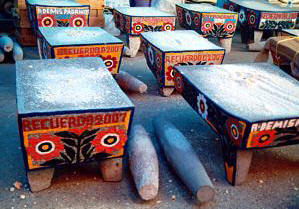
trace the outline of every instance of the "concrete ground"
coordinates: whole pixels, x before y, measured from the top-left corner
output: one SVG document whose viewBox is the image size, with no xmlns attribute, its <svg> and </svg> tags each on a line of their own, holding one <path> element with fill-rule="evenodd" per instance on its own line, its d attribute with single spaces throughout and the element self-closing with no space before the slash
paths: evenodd
<svg viewBox="0 0 299 209">
<path fill-rule="evenodd" d="M 13 64 L 0 64 L 0 71 L 0 152 L 0 209 L 9 209 L 29 208 L 38 209 L 54 209 L 58 208 L 67 209 L 112 209 L 125 208 L 136 209 L 143 208 L 180 209 L 185 208 L 194 209 L 199 207 L 194 202 L 187 189 L 177 177 L 167 163 L 154 135 L 152 120 L 156 115 L 163 115 L 173 122 L 192 144 L 214 184 L 216 191 L 216 196 L 214 201 L 200 208 L 211 208 L 232 209 L 237 208 L 248 209 L 265 208 L 263 209 L 283 208 L 294 209 L 299 207 L 299 146 L 292 146 L 255 151 L 247 180 L 243 185 L 234 187 L 228 184 L 225 179 L 220 142 L 216 139 L 216 135 L 210 129 L 184 100 L 180 95 L 176 94 L 167 98 L 159 96 L 156 81 L 146 64 L 142 52 L 135 58 L 124 58 L 121 69 L 128 72 L 137 77 L 148 85 L 148 92 L 143 95 L 128 93 L 136 108 L 136 112 L 134 116 L 134 123 L 141 123 L 149 133 L 154 143 L 159 156 L 160 164 L 160 187 L 158 197 L 154 200 L 145 202 L 140 199 L 135 188 L 134 183 L 127 167 L 127 159 L 125 163 L 123 180 L 118 183 L 107 183 L 102 181 L 101 176 L 96 164 L 92 163 L 76 168 L 57 169 L 51 187 L 46 190 L 36 193 L 32 193 L 28 190 L 18 134 L 16 120 L 15 71 Z M 240 38 L 238 34 L 234 39 L 232 52 L 226 56 L 224 63 L 240 63 L 253 62 L 256 53 L 247 51 L 245 45 L 240 44 Z M 37 59 L 37 54 L 35 48 L 25 48 L 25 59 Z M 15 181 L 20 181 L 26 186 L 21 189 L 10 191 Z"/>
</svg>

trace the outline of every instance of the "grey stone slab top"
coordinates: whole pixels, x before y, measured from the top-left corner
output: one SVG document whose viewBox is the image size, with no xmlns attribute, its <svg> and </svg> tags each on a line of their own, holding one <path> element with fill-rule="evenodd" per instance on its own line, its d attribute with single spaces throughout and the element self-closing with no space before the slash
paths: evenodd
<svg viewBox="0 0 299 209">
<path fill-rule="evenodd" d="M 164 52 L 183 51 L 193 51 L 214 50 L 224 50 L 223 48 L 216 45 L 205 38 L 200 36 L 198 33 L 192 30 L 177 30 L 175 31 L 154 32 L 150 32 L 142 33 L 142 37 L 160 49 Z"/>
<path fill-rule="evenodd" d="M 175 68 L 191 83 L 199 90 L 224 110 L 233 115 L 249 122 L 254 122 L 278 119 L 291 118 L 299 117 L 299 82 L 295 79 L 281 70 L 276 66 L 266 63 L 252 63 L 250 64 L 230 64 L 206 66 L 176 66 Z"/>
<path fill-rule="evenodd" d="M 241 6 L 258 11 L 278 12 L 291 12 L 299 10 L 295 8 L 283 7 L 282 7 L 278 5 L 272 4 L 266 1 L 262 0 L 230 0 L 230 2 L 232 2 Z"/>
<path fill-rule="evenodd" d="M 45 38 L 51 46 L 74 45 L 94 44 L 117 43 L 123 43 L 121 40 L 115 37 L 101 28 L 99 27 L 50 27 L 52 28 L 46 27 L 41 27 L 39 29 L 41 33 Z"/>
<path fill-rule="evenodd" d="M 150 7 L 116 7 L 114 9 L 122 14 L 134 17 L 176 17 L 175 15 L 165 12 L 162 11 L 157 9 L 158 8 Z"/>
<path fill-rule="evenodd" d="M 31 5 L 48 6 L 82 6 L 82 4 L 75 2 L 77 1 L 71 0 L 48 0 L 44 1 L 38 0 L 27 0 L 27 2 Z"/>
<path fill-rule="evenodd" d="M 282 31 L 291 35 L 299 37 L 299 29 L 283 29 Z"/>
<path fill-rule="evenodd" d="M 200 3 L 202 4 L 175 4 L 178 6 L 186 9 L 191 11 L 207 13 L 228 13 L 235 14 L 237 13 L 229 10 L 228 10 L 215 6 L 214 6 L 210 4 L 204 3 Z"/>
<path fill-rule="evenodd" d="M 16 80 L 17 102 L 18 114 L 39 113 L 65 111 L 75 111 L 95 109 L 97 110 L 123 108 L 133 107 L 133 104 L 120 88 L 110 73 L 105 67 L 105 65 L 100 58 L 90 57 L 92 58 L 69 59 L 25 60 L 16 62 Z"/>
</svg>

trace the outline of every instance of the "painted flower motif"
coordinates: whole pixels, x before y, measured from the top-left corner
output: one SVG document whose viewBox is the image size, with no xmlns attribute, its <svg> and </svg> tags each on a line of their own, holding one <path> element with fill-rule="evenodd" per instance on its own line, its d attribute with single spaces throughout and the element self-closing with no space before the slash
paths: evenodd
<svg viewBox="0 0 299 209">
<path fill-rule="evenodd" d="M 198 14 L 195 14 L 193 17 L 193 21 L 196 27 L 199 27 L 200 25 L 200 18 Z"/>
<path fill-rule="evenodd" d="M 151 65 L 154 65 L 154 52 L 151 46 L 149 46 L 147 52 L 148 59 Z"/>
<path fill-rule="evenodd" d="M 256 21 L 256 13 L 254 11 L 250 11 L 250 13 L 249 11 L 247 15 L 248 23 L 248 24 L 252 26 L 255 25 Z"/>
<path fill-rule="evenodd" d="M 174 30 L 174 25 L 173 24 L 169 22 L 170 23 L 164 23 L 162 27 L 162 31 L 170 31 Z"/>
<path fill-rule="evenodd" d="M 245 128 L 239 121 L 233 118 L 228 118 L 226 122 L 226 126 L 228 135 L 230 139 L 234 144 L 241 145 L 241 143 L 243 136 L 243 132 Z"/>
<path fill-rule="evenodd" d="M 116 67 L 118 62 L 116 57 L 111 57 L 113 56 L 109 55 L 105 57 L 103 56 L 100 57 L 103 59 L 104 63 L 109 71 L 112 72 Z"/>
<path fill-rule="evenodd" d="M 135 34 L 139 34 L 143 32 L 144 30 L 144 24 L 139 22 L 135 23 L 133 25 L 133 33 Z"/>
<path fill-rule="evenodd" d="M 228 10 L 233 11 L 235 11 L 235 5 L 233 3 L 229 3 L 228 6 Z"/>
<path fill-rule="evenodd" d="M 127 140 L 127 136 L 126 131 L 122 129 L 111 128 L 107 129 L 108 130 L 98 132 L 97 136 L 96 137 L 92 142 L 92 145 L 95 146 L 96 152 L 100 153 L 98 152 L 112 153 L 121 149 L 125 144 Z"/>
<path fill-rule="evenodd" d="M 225 32 L 226 30 L 229 34 L 230 33 L 234 32 L 236 28 L 236 24 L 232 21 L 227 21 L 224 25 Z"/>
<path fill-rule="evenodd" d="M 47 14 L 43 14 L 45 15 L 40 15 L 40 18 L 38 20 L 38 26 L 41 27 L 56 27 L 57 23 L 56 21 L 56 17 L 53 15 Z"/>
<path fill-rule="evenodd" d="M 246 22 L 246 17 L 245 10 L 243 9 L 241 9 L 239 13 L 239 21 L 242 25 L 243 24 Z"/>
<path fill-rule="evenodd" d="M 167 69 L 166 75 L 166 79 L 169 81 L 173 81 L 175 77 L 175 71 L 172 66 L 169 66 Z"/>
<path fill-rule="evenodd" d="M 181 74 L 177 72 L 175 74 L 175 80 L 174 78 L 175 82 L 175 88 L 177 92 L 181 94 L 183 91 L 184 87 L 183 78 Z"/>
<path fill-rule="evenodd" d="M 29 144 L 27 150 L 28 155 L 32 157 L 33 161 L 46 161 L 50 160 L 54 158 L 60 157 L 60 152 L 64 150 L 64 145 L 61 141 L 60 138 L 54 135 L 46 134 L 42 134 L 38 136 L 40 137 L 33 137 L 29 139 Z"/>
<path fill-rule="evenodd" d="M 206 21 L 202 23 L 201 30 L 203 33 L 206 33 L 214 29 L 214 23 L 211 21 Z"/>
<path fill-rule="evenodd" d="M 268 130 L 264 131 L 261 131 L 257 133 L 252 135 L 251 143 L 251 147 L 263 147 L 271 145 L 274 141 L 276 137 L 276 131 L 274 130 Z"/>
<path fill-rule="evenodd" d="M 162 71 L 162 54 L 161 53 L 157 53 L 156 56 L 156 67 L 158 71 Z"/>
<path fill-rule="evenodd" d="M 188 10 L 185 14 L 186 23 L 190 26 L 191 26 L 192 22 L 192 17 L 189 11 Z"/>
<path fill-rule="evenodd" d="M 207 98 L 203 97 L 205 96 L 199 93 L 199 96 L 198 94 L 197 99 L 198 111 L 201 116 L 204 120 L 207 120 L 208 112 L 208 107 L 206 99 Z"/>
<path fill-rule="evenodd" d="M 183 22 L 183 18 L 184 20 L 182 9 L 178 8 L 177 9 L 177 17 L 180 24 L 184 23 Z"/>
<path fill-rule="evenodd" d="M 84 15 L 75 15 L 71 17 L 70 22 L 70 26 L 73 27 L 83 27 L 87 26 L 86 23 L 86 19 Z"/>
</svg>

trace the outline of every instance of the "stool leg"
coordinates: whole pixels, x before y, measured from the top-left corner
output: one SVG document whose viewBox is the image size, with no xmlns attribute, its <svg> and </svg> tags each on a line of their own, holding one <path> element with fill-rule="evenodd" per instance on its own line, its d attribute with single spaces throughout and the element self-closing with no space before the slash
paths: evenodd
<svg viewBox="0 0 299 209">
<path fill-rule="evenodd" d="M 99 161 L 99 165 L 102 175 L 104 181 L 114 182 L 121 181 L 122 177 L 122 172 L 123 168 L 122 164 L 123 158 L 121 157 L 119 158 L 112 158 Z"/>
<path fill-rule="evenodd" d="M 38 52 L 40 59 L 43 59 L 42 54 L 42 47 L 41 49 L 42 45 L 41 47 L 41 42 L 40 38 L 37 38 L 37 44 Z"/>
<path fill-rule="evenodd" d="M 263 34 L 263 31 L 258 30 L 254 30 L 254 43 L 257 43 L 261 42 Z"/>
<path fill-rule="evenodd" d="M 46 169 L 30 171 L 27 172 L 27 177 L 30 188 L 32 192 L 37 192 L 48 188 L 51 186 L 51 182 L 54 174 L 55 169 L 53 168 L 48 168 Z"/>
<path fill-rule="evenodd" d="M 225 51 L 227 54 L 230 53 L 231 49 L 232 42 L 232 38 L 220 38 L 218 39 L 221 47 L 225 48 L 226 51 Z"/>
<path fill-rule="evenodd" d="M 169 96 L 173 93 L 174 89 L 173 87 L 160 87 L 159 90 L 160 95 L 165 96 L 163 97 L 168 97 Z"/>
<path fill-rule="evenodd" d="M 125 47 L 125 52 L 124 50 L 125 55 L 131 57 L 135 57 L 137 54 L 140 48 L 141 42 L 141 40 L 139 36 L 135 36 L 127 35 L 127 40 L 128 44 L 127 42 L 128 47 Z"/>
<path fill-rule="evenodd" d="M 234 186 L 235 185 L 241 185 L 246 179 L 248 173 L 252 158 L 252 150 L 237 150 L 237 148 L 233 147 L 227 143 L 226 139 L 222 139 L 222 148 L 224 159 L 224 165 L 226 174 L 226 178 L 228 182 Z"/>
</svg>

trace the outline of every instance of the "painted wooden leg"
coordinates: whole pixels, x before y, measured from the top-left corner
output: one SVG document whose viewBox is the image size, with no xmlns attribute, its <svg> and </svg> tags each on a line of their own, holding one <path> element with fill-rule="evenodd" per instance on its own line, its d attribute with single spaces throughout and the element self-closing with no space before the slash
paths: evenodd
<svg viewBox="0 0 299 209">
<path fill-rule="evenodd" d="M 221 47 L 225 48 L 227 54 L 230 53 L 231 49 L 232 42 L 232 38 L 220 38 L 218 39 Z"/>
<path fill-rule="evenodd" d="M 43 59 L 42 55 L 42 51 L 41 46 L 42 48 L 41 43 L 41 42 L 40 38 L 37 38 L 37 44 L 38 52 L 40 59 Z"/>
<path fill-rule="evenodd" d="M 263 31 L 258 30 L 254 30 L 254 43 L 257 43 L 261 42 L 263 34 Z"/>
<path fill-rule="evenodd" d="M 227 139 L 222 139 L 222 147 L 224 159 L 224 163 L 227 181 L 234 186 L 235 185 L 239 185 L 243 183 L 246 179 L 248 173 L 252 158 L 252 150 L 239 150 L 234 147 L 230 146 L 225 140 Z"/>
<path fill-rule="evenodd" d="M 139 36 L 133 36 L 127 35 L 127 41 L 128 47 L 125 47 L 125 48 L 124 52 L 126 56 L 133 57 L 135 57 L 137 54 L 140 48 L 141 42 L 141 40 Z"/>
<path fill-rule="evenodd" d="M 249 39 L 248 30 L 243 26 L 241 27 L 240 28 L 241 38 L 241 42 L 245 44 L 247 44 Z"/>
<path fill-rule="evenodd" d="M 32 171 L 28 171 L 27 174 L 28 182 L 30 186 L 30 188 L 32 192 L 37 192 L 48 188 L 51 186 L 51 182 L 54 174 L 54 168 L 49 168 L 45 169 Z"/>
<path fill-rule="evenodd" d="M 119 158 L 112 158 L 104 160 L 99 161 L 99 165 L 102 175 L 104 181 L 114 182 L 121 181 L 122 177 L 122 162 L 123 158 L 121 157 Z"/>
<path fill-rule="evenodd" d="M 159 90 L 160 95 L 166 97 L 170 96 L 173 92 L 174 90 L 174 88 L 172 87 L 160 87 Z"/>
</svg>

